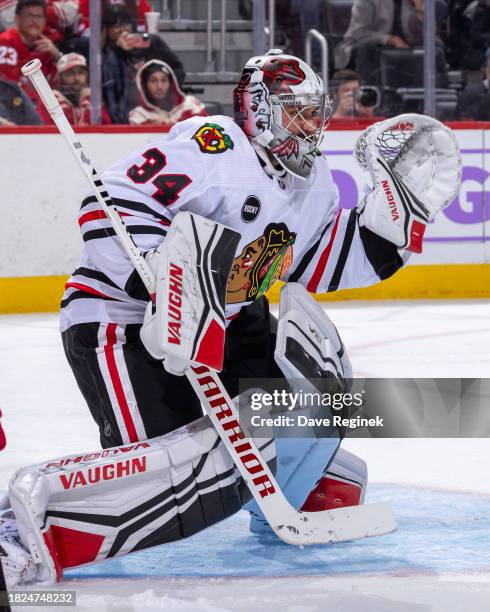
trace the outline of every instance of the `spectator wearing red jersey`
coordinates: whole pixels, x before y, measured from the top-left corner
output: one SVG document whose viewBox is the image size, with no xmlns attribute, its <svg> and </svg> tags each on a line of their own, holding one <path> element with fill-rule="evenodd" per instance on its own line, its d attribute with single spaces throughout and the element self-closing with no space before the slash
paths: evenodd
<svg viewBox="0 0 490 612">
<path fill-rule="evenodd" d="M 102 20 L 104 20 L 105 12 L 115 6 L 120 6 L 129 12 L 133 21 L 139 25 L 145 27 L 145 22 L 144 13 L 154 11 L 148 0 L 101 0 L 102 6 Z M 89 8 L 90 0 L 79 0 L 79 10 L 83 29 L 89 28 Z"/>
<path fill-rule="evenodd" d="M 85 126 L 91 124 L 90 90 L 88 86 L 88 69 L 86 57 L 76 53 L 69 53 L 61 57 L 57 65 L 57 87 L 54 91 L 55 96 L 60 104 L 70 124 L 74 126 Z M 44 123 L 48 124 L 52 123 L 51 117 L 41 102 L 39 101 L 37 110 Z M 101 114 L 101 124 L 112 124 L 106 108 L 102 105 Z"/>
<path fill-rule="evenodd" d="M 129 122 L 134 125 L 157 125 L 169 128 L 178 122 L 193 116 L 206 116 L 205 108 L 201 101 L 194 97 L 183 93 L 179 86 L 174 73 L 169 65 L 159 60 L 150 60 L 139 69 L 136 76 L 136 81 L 142 100 L 142 104 L 132 109 L 129 114 Z"/>
<path fill-rule="evenodd" d="M 47 36 L 57 44 L 64 39 L 67 32 L 71 35 L 79 32 L 77 26 L 79 21 L 78 0 L 46 0 L 46 27 L 44 33 Z M 17 4 L 17 0 L 0 0 L 0 29 L 4 30 L 15 25 L 15 9 Z"/>
<path fill-rule="evenodd" d="M 80 49 L 83 54 L 88 56 L 88 50 L 89 40 L 80 36 L 82 33 L 78 8 L 78 0 L 46 0 L 46 25 L 43 34 L 52 40 L 63 54 Z M 0 0 L 0 30 L 4 30 L 15 25 L 15 8 L 18 0 Z"/>
<path fill-rule="evenodd" d="M 56 74 L 56 61 L 61 57 L 61 53 L 52 41 L 42 34 L 46 24 L 46 4 L 44 0 L 18 0 L 15 11 L 15 25 L 0 34 L 0 76 L 23 86 L 30 97 L 35 98 L 35 93 L 21 73 L 21 67 L 26 63 L 34 59 L 40 59 L 43 65 L 43 71 L 49 81 L 53 81 Z"/>
</svg>

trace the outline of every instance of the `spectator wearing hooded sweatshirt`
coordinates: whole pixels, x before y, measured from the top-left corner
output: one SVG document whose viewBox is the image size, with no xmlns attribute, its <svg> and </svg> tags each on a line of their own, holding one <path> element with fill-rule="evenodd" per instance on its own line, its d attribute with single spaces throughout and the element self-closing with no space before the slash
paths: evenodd
<svg viewBox="0 0 490 612">
<path fill-rule="evenodd" d="M 129 122 L 134 125 L 144 125 L 152 124 L 161 126 L 170 127 L 178 122 L 193 116 L 207 116 L 203 103 L 195 97 L 184 94 L 180 88 L 174 72 L 168 64 L 159 60 L 150 60 L 141 67 L 136 76 L 136 83 L 141 96 L 142 104 L 132 109 L 129 114 Z"/>
</svg>

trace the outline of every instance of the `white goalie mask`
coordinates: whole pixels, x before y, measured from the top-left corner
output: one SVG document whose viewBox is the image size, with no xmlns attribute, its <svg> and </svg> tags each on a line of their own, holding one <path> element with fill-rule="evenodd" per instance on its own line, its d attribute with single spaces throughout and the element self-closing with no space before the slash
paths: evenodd
<svg viewBox="0 0 490 612">
<path fill-rule="evenodd" d="M 301 179 L 308 179 L 316 157 L 319 153 L 318 147 L 324 131 L 328 125 L 333 109 L 331 98 L 325 93 L 323 82 L 308 65 L 300 59 L 283 53 L 279 50 L 270 50 L 267 54 L 251 58 L 244 67 L 240 81 L 234 92 L 234 119 L 255 146 L 263 147 L 286 171 Z"/>
</svg>

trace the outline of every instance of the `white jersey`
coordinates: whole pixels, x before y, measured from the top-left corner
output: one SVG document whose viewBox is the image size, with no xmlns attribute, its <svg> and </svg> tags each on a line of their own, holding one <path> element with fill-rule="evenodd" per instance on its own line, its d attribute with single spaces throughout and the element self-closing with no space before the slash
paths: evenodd
<svg viewBox="0 0 490 612">
<path fill-rule="evenodd" d="M 318 156 L 309 181 L 304 181 L 288 175 L 283 179 L 266 174 L 258 157 L 243 131 L 227 116 L 191 118 L 173 127 L 165 140 L 140 148 L 122 159 L 103 174 L 102 179 L 135 242 L 143 253 L 156 248 L 165 238 L 168 227 L 179 210 L 187 210 L 221 223 L 239 232 L 241 238 L 232 267 L 227 288 L 227 318 L 232 319 L 244 305 L 260 297 L 279 279 L 299 281 L 311 292 L 327 292 L 342 288 L 366 286 L 377 282 L 400 267 L 401 261 L 394 246 L 359 226 L 355 210 L 338 210 L 338 193 L 326 160 Z M 93 322 L 142 323 L 148 298 L 144 287 L 94 196 L 89 196 L 83 201 L 78 220 L 84 243 L 80 264 L 67 283 L 62 302 L 61 331 L 75 324 Z"/>
</svg>

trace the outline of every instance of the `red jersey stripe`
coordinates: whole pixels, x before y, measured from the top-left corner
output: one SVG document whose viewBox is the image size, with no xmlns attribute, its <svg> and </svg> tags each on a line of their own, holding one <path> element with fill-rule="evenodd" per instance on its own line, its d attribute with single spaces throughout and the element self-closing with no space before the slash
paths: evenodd
<svg viewBox="0 0 490 612">
<path fill-rule="evenodd" d="M 86 223 L 91 221 L 104 219 L 107 217 L 104 211 L 100 209 L 86 213 L 79 218 L 78 221 L 79 226 L 82 227 Z M 135 216 L 130 213 L 117 211 L 120 217 L 124 217 Z M 166 226 L 170 226 L 171 222 L 166 220 L 158 220 L 159 224 Z"/>
<path fill-rule="evenodd" d="M 78 289 L 85 292 L 102 297 L 110 299 L 115 299 L 89 286 L 81 283 L 75 282 L 67 282 L 65 285 L 65 289 L 72 288 Z"/>
<path fill-rule="evenodd" d="M 341 212 L 340 210 L 337 214 L 336 220 L 328 243 L 321 255 L 318 261 L 317 265 L 309 282 L 308 281 L 307 290 L 313 293 L 316 293 L 318 286 L 327 264 L 331 250 L 335 238 L 340 218 Z"/>
<path fill-rule="evenodd" d="M 130 442 L 134 442 L 138 441 L 138 436 L 126 398 L 119 374 L 114 354 L 114 345 L 116 342 L 116 330 L 117 324 L 113 323 L 108 323 L 106 333 L 107 343 L 104 347 L 104 352 L 109 371 L 119 407 L 120 407 L 124 423 L 126 427 Z"/>
</svg>

